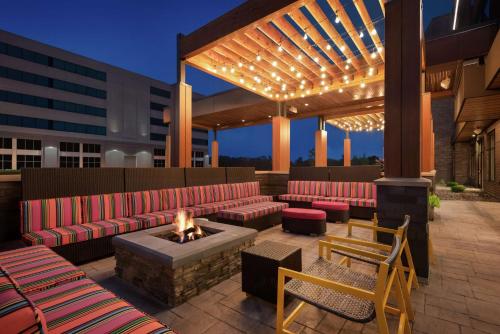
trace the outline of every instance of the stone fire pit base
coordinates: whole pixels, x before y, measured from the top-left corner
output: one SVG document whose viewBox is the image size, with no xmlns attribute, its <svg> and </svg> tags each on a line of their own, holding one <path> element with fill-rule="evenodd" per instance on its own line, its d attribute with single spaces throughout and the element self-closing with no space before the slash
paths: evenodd
<svg viewBox="0 0 500 334">
<path fill-rule="evenodd" d="M 221 231 L 216 234 L 184 244 L 178 244 L 155 236 L 169 230 L 173 226 L 165 226 L 128 234 L 114 238 L 116 265 L 116 275 L 122 279 L 143 290 L 172 307 L 181 304 L 217 284 L 227 279 L 241 271 L 241 259 L 240 252 L 254 245 L 254 241 L 257 233 L 255 230 L 200 220 L 195 223 Z"/>
</svg>

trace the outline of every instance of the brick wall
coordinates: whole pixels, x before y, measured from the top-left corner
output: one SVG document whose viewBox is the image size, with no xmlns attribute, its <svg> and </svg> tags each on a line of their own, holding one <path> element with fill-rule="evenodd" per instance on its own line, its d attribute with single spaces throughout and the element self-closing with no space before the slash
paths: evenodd
<svg viewBox="0 0 500 334">
<path fill-rule="evenodd" d="M 456 142 L 454 145 L 454 180 L 459 183 L 469 185 L 471 181 L 470 178 L 470 160 L 473 148 L 470 143 L 466 142 Z"/>
<path fill-rule="evenodd" d="M 453 147 L 452 143 L 455 130 L 455 124 L 453 119 L 454 109 L 454 101 L 453 96 L 449 98 L 435 99 L 432 100 L 432 108 L 433 124 L 435 136 L 435 157 L 436 181 L 448 181 L 453 179 Z"/>
</svg>

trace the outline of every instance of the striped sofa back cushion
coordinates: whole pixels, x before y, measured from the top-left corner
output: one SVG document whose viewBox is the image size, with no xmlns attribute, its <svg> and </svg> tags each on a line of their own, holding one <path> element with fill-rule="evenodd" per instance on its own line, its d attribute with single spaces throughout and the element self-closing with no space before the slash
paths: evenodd
<svg viewBox="0 0 500 334">
<path fill-rule="evenodd" d="M 351 198 L 370 199 L 376 199 L 376 186 L 374 183 L 370 182 L 351 182 L 350 189 L 351 187 Z"/>
<path fill-rule="evenodd" d="M 169 189 L 164 189 L 160 191 L 162 191 L 163 205 L 163 210 L 176 209 L 185 207 L 192 206 L 194 202 L 192 196 L 192 191 L 188 188 L 171 188 Z"/>
<path fill-rule="evenodd" d="M 329 196 L 330 192 L 329 182 L 323 181 L 288 181 L 288 194 L 305 195 Z"/>
<path fill-rule="evenodd" d="M 245 186 L 247 189 L 247 197 L 257 196 L 260 195 L 260 185 L 259 181 L 256 181 L 252 182 L 247 182 L 246 181 Z"/>
<path fill-rule="evenodd" d="M 105 194 L 85 196 L 82 197 L 83 223 L 89 223 L 105 220 L 127 217 L 129 216 L 127 201 L 127 197 L 125 193 L 115 193 L 111 194 Z"/>
<path fill-rule="evenodd" d="M 78 195 L 74 197 L 69 197 L 49 199 L 35 200 L 21 201 L 21 233 L 27 233 L 50 229 L 58 227 L 73 225 L 82 223 L 82 210 L 81 199 Z"/>
<path fill-rule="evenodd" d="M 245 183 L 231 183 L 233 184 L 228 184 L 230 185 L 231 193 L 231 199 L 238 199 L 246 197 L 248 197 L 247 192 L 248 191 L 246 185 L 245 187 Z"/>
<path fill-rule="evenodd" d="M 212 185 L 208 185 L 206 186 L 196 186 L 190 187 L 190 190 L 193 202 L 193 205 L 196 205 L 210 203 L 214 202 L 213 187 Z"/>
<path fill-rule="evenodd" d="M 163 211 L 163 205 L 162 192 L 159 190 L 151 190 L 149 191 L 143 191 L 128 193 L 127 198 L 129 206 L 129 213 L 132 217 L 132 215 L 136 215 L 159 211 Z"/>
<path fill-rule="evenodd" d="M 227 201 L 232 199 L 231 187 L 230 184 L 215 184 L 217 185 L 212 185 L 213 198 L 213 202 L 218 202 Z"/>
<path fill-rule="evenodd" d="M 0 321 L 2 333 L 48 333 L 46 326 L 45 318 L 39 309 L 35 307 L 32 303 L 22 292 L 15 281 L 11 277 L 10 278 L 5 270 L 0 266 Z"/>
</svg>

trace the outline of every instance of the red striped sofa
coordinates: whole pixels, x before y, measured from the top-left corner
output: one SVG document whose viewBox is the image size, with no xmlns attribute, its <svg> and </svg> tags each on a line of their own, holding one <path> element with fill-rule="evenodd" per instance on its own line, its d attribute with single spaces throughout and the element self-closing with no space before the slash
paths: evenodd
<svg viewBox="0 0 500 334">
<path fill-rule="evenodd" d="M 143 313 L 86 277 L 83 272 L 45 246 L 33 246 L 25 248 L 0 253 L 0 327 L 2 333 L 53 333 L 84 332 L 91 331 L 97 333 L 173 333 L 173 331 L 153 318 Z"/>
<path fill-rule="evenodd" d="M 290 207 L 304 207 L 308 208 L 312 206 L 312 201 L 335 201 L 348 203 L 350 207 L 350 216 L 365 219 L 371 219 L 377 207 L 376 190 L 376 185 L 372 182 L 351 182 L 329 181 L 288 181 L 288 193 L 279 196 L 279 200 L 290 203 Z"/>
<path fill-rule="evenodd" d="M 214 218 L 219 210 L 272 200 L 272 196 L 261 196 L 259 182 L 244 182 L 246 183 L 223 184 L 122 193 L 107 194 L 21 201 L 21 230 L 23 241 L 28 245 L 44 245 L 50 247 L 59 254 L 74 263 L 81 263 L 113 254 L 111 238 L 116 235 L 172 223 L 177 212 L 181 209 L 193 214 L 193 216 Z"/>
</svg>

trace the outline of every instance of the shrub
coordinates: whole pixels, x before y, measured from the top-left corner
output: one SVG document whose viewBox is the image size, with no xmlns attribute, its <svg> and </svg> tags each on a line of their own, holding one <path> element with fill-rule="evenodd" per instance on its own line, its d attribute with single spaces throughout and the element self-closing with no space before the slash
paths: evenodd
<svg viewBox="0 0 500 334">
<path fill-rule="evenodd" d="M 451 187 L 451 191 L 457 193 L 459 193 L 464 192 L 465 188 L 465 186 L 463 185 L 458 184 L 456 185 Z"/>
<path fill-rule="evenodd" d="M 458 182 L 453 181 L 449 181 L 446 185 L 449 187 L 453 187 L 459 185 Z"/>
<path fill-rule="evenodd" d="M 434 208 L 439 208 L 440 206 L 440 198 L 434 193 L 429 196 L 429 205 Z"/>
</svg>

